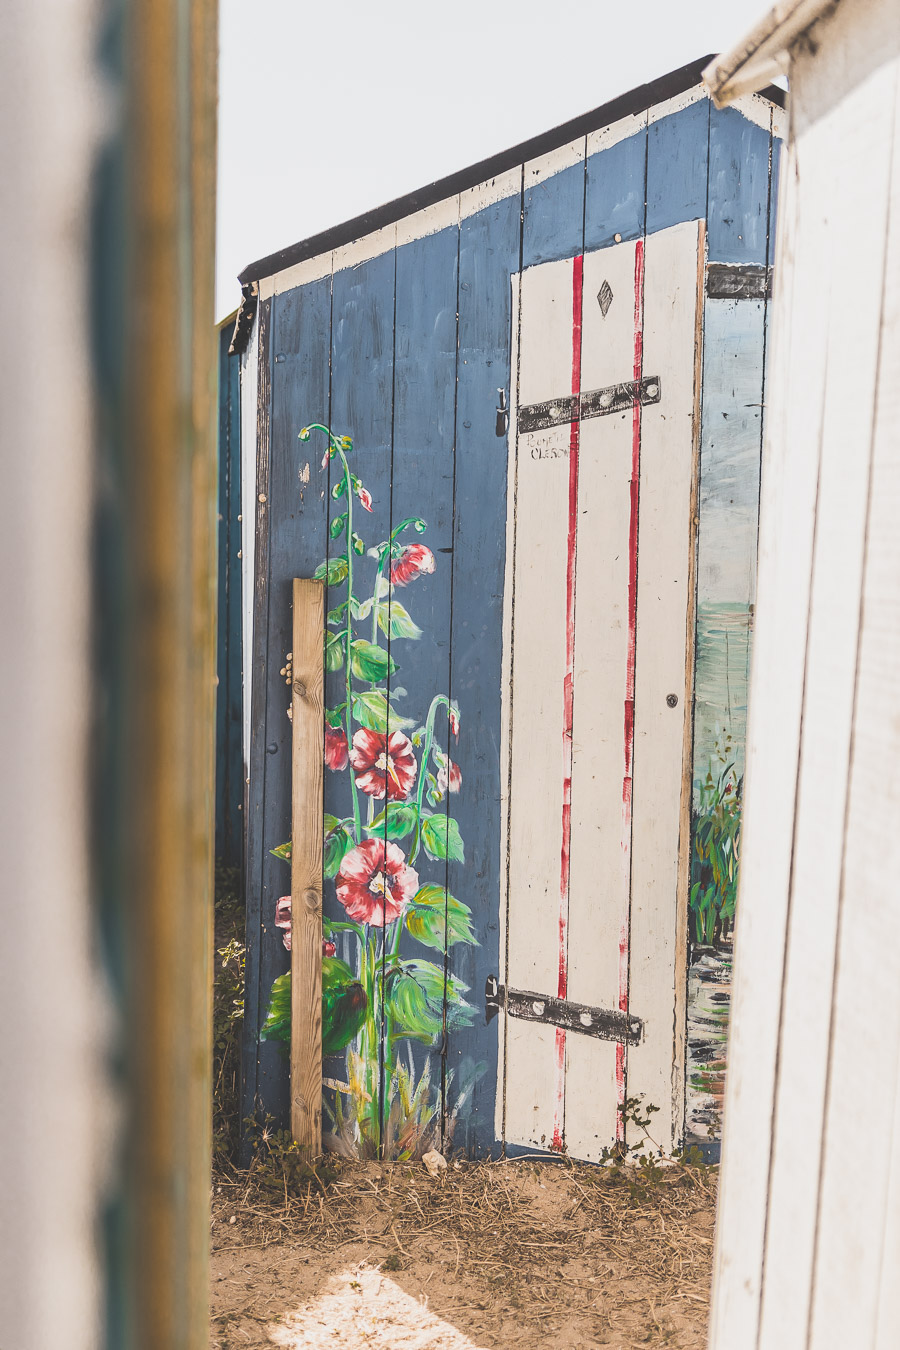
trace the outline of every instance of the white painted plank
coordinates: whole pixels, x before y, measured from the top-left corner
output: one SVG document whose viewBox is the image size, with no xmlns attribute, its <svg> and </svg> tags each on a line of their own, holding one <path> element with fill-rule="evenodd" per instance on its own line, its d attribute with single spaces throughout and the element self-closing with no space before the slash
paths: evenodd
<svg viewBox="0 0 900 1350">
<path fill-rule="evenodd" d="M 697 310 L 699 301 L 699 225 L 695 220 L 648 236 L 645 243 L 644 286 L 643 374 L 660 377 L 662 402 L 642 409 L 641 426 L 632 840 L 629 1008 L 644 1021 L 643 1039 L 627 1053 L 627 1094 L 657 1107 L 650 1133 L 667 1152 L 673 1147 L 680 1122 L 673 1104 L 673 1072 L 676 1068 L 675 978 L 678 949 L 677 899 L 686 717 L 689 713 L 690 678 L 686 668 L 692 545 L 691 504 L 695 467 Z M 628 1130 L 627 1142 L 638 1143 L 643 1137 L 640 1130 Z M 673 709 L 666 700 L 673 693 L 678 702 Z"/>
<path fill-rule="evenodd" d="M 459 212 L 461 221 L 510 196 L 518 196 L 521 190 L 522 176 L 522 167 L 518 165 L 470 189 L 462 191 L 459 198 Z"/>
<path fill-rule="evenodd" d="M 585 137 L 582 136 L 573 141 L 526 162 L 524 166 L 524 184 L 526 190 L 535 186 L 570 167 L 582 163 L 584 159 Z"/>
<path fill-rule="evenodd" d="M 396 223 L 396 241 L 398 249 L 403 245 L 431 235 L 449 227 L 458 227 L 459 221 L 460 197 L 456 194 L 402 219 Z"/>
<path fill-rule="evenodd" d="M 885 1221 L 879 1256 L 879 1294 L 873 1350 L 895 1350 L 900 1340 L 900 1280 L 896 1277 L 900 1268 L 900 1065 L 894 1065 L 895 1085 L 894 1107 L 890 1124 L 891 1156 L 885 1187 Z"/>
<path fill-rule="evenodd" d="M 510 641 L 512 653 L 511 766 L 508 921 L 506 982 L 510 987 L 553 995 L 557 994 L 559 963 L 559 896 L 563 787 L 563 688 L 566 660 L 565 635 L 569 425 L 516 436 L 515 563 Z M 572 378 L 572 259 L 525 270 L 522 276 L 519 324 L 519 376 L 517 408 L 570 393 Z M 552 1141 L 556 1116 L 557 1081 L 554 1028 L 508 1018 L 506 1029 L 506 1140 L 545 1147 Z"/>
<path fill-rule="evenodd" d="M 630 883 L 628 860 L 621 848 L 622 786 L 624 767 L 624 713 L 628 648 L 628 547 L 632 450 L 632 413 L 588 419 L 581 423 L 577 546 L 568 998 L 612 1010 L 619 1007 L 619 938 L 623 921 L 627 921 Z M 586 254 L 584 261 L 584 312 L 582 338 L 582 389 L 586 392 L 632 379 L 635 338 L 635 243 L 629 242 Z M 570 1034 L 566 1048 L 566 1144 L 571 1155 L 593 1161 L 617 1139 L 616 1044 Z M 597 296 L 606 281 L 613 297 L 604 319 Z"/>
<path fill-rule="evenodd" d="M 821 282 L 822 247 L 802 215 L 797 189 L 797 150 L 786 151 L 781 174 L 773 334 L 761 498 L 757 618 L 753 649 L 741 868 L 720 1195 L 710 1327 L 710 1350 L 756 1350 L 779 1019 L 776 973 L 782 971 L 800 729 L 817 474 L 820 419 L 814 413 L 824 396 L 826 291 Z"/>
<path fill-rule="evenodd" d="M 887 1185 L 895 1142 L 893 1130 L 900 1034 L 900 910 L 897 900 L 897 877 L 900 872 L 900 780 L 892 769 L 900 753 L 900 533 L 900 273 L 900 111 L 897 50 L 900 29 L 891 10 L 894 57 L 864 82 L 884 95 L 876 121 L 847 125 L 860 158 L 873 158 L 890 141 L 883 128 L 893 125 L 893 158 L 890 209 L 879 212 L 888 250 L 885 273 L 858 669 L 834 1001 L 831 1013 L 830 1069 L 821 1174 L 810 1350 L 874 1345 L 877 1331 L 886 1344 L 900 1344 L 900 1323 L 878 1327 L 880 1278 L 896 1284 L 898 1272 L 884 1267 L 879 1249 L 885 1232 Z M 859 462 L 865 462 L 868 443 L 860 434 L 848 448 Z M 835 255 L 841 277 L 849 263 L 849 239 Z M 844 100 L 845 106 L 860 99 L 863 89 L 856 85 Z M 885 81 L 893 82 L 893 101 L 888 105 Z M 847 196 L 847 216 L 857 203 Z M 879 6 L 876 13 L 885 20 L 887 8 Z M 878 287 L 877 272 L 869 284 Z"/>
<path fill-rule="evenodd" d="M 825 384 L 801 747 L 775 1105 L 776 1135 L 773 1148 L 759 1350 L 805 1343 L 814 1254 L 821 1137 L 828 1065 L 829 1029 L 857 655 L 857 644 L 869 479 L 869 457 L 877 364 L 890 153 L 889 140 L 866 135 L 867 128 L 890 117 L 894 100 L 894 73 L 889 66 L 857 88 L 807 133 L 803 162 L 821 172 L 806 188 L 810 207 L 819 182 L 819 211 L 828 210 L 827 250 L 831 265 L 839 268 L 840 284 L 831 286 L 826 339 L 829 376 Z M 827 207 L 836 175 L 852 211 Z"/>
</svg>

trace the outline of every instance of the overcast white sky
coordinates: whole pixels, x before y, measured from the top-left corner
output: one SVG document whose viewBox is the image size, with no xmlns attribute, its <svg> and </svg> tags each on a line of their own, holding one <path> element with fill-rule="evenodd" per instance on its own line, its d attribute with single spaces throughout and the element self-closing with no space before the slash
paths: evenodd
<svg viewBox="0 0 900 1350">
<path fill-rule="evenodd" d="M 408 0 L 311 5 L 300 0 L 221 0 L 217 318 L 236 308 L 240 294 L 235 276 L 247 263 L 539 133 L 707 53 L 724 50 L 745 34 L 771 5 L 764 0 L 540 0 L 462 0 L 443 6 Z"/>
</svg>

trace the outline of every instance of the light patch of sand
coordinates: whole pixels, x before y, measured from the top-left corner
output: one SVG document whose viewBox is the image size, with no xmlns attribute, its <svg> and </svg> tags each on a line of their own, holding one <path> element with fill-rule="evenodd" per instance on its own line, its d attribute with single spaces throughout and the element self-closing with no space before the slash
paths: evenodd
<svg viewBox="0 0 900 1350">
<path fill-rule="evenodd" d="M 460 1331 L 428 1310 L 426 1297 L 418 1301 L 376 1267 L 364 1263 L 333 1276 L 325 1291 L 299 1308 L 285 1313 L 280 1322 L 268 1324 L 267 1333 L 271 1344 L 290 1350 L 340 1345 L 341 1350 L 483 1350 Z"/>
</svg>

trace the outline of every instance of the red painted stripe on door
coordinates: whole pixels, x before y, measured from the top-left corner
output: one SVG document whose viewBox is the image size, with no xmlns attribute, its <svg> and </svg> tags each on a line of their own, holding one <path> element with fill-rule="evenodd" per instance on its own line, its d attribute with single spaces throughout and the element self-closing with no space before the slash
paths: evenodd
<svg viewBox="0 0 900 1350">
<path fill-rule="evenodd" d="M 570 425 L 566 583 L 566 658 L 563 692 L 563 776 L 562 832 L 558 921 L 558 998 L 567 997 L 567 933 L 568 925 L 571 837 L 571 788 L 572 784 L 575 629 L 575 589 L 580 423 L 579 401 L 581 382 L 583 272 L 583 255 L 573 258 L 572 301 L 572 363 L 571 390 L 575 400 L 575 416 Z M 563 1147 L 566 1034 L 557 1027 L 555 1047 L 556 1067 L 556 1088 L 552 1148 Z"/>
<path fill-rule="evenodd" d="M 633 777 L 634 755 L 635 665 L 637 608 L 638 528 L 641 434 L 641 405 L 638 397 L 633 408 L 628 557 L 628 630 L 625 703 L 624 708 L 624 769 L 622 799 L 622 839 L 623 863 L 627 885 L 626 894 L 630 895 Z M 639 382 L 642 377 L 642 339 L 644 275 L 644 240 L 637 240 L 635 248 L 634 286 L 634 344 L 633 379 Z M 629 910 L 627 902 L 619 937 L 618 989 L 620 1010 L 627 1013 L 629 1005 Z M 616 1046 L 616 1069 L 617 1103 L 620 1108 L 624 1105 L 626 1092 L 626 1047 L 621 1043 Z M 617 1115 L 617 1140 L 624 1141 L 624 1118 L 620 1109 Z"/>
</svg>

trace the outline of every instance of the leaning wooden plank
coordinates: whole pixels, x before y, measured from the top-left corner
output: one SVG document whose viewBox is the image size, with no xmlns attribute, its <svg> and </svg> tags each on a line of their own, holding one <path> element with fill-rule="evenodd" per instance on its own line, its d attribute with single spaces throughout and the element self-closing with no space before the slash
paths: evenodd
<svg viewBox="0 0 900 1350">
<path fill-rule="evenodd" d="M 844 448 L 862 472 L 871 442 L 872 460 L 860 618 L 861 623 L 834 992 L 831 1007 L 828 1093 L 824 1125 L 809 1350 L 875 1345 L 879 1306 L 879 1280 L 896 1283 L 898 1273 L 877 1257 L 887 1217 L 888 1182 L 896 1137 L 893 1133 L 897 1067 L 900 1060 L 900 916 L 896 879 L 900 871 L 900 779 L 885 767 L 895 765 L 900 754 L 900 702 L 897 673 L 900 668 L 900 454 L 900 240 L 896 227 L 900 206 L 900 96 L 892 107 L 886 98 L 874 123 L 856 118 L 845 128 L 862 160 L 892 139 L 872 129 L 893 126 L 890 204 L 881 203 L 882 249 L 887 248 L 883 284 L 880 269 L 867 279 L 877 303 L 883 295 L 873 441 L 860 434 Z M 846 197 L 847 231 L 834 256 L 843 278 L 859 245 L 851 227 L 858 224 L 856 198 Z M 892 74 L 899 93 L 897 58 L 867 82 L 884 90 L 884 73 Z M 884 1344 L 900 1344 L 900 1326 L 882 1324 L 878 1331 Z M 836 32 L 831 49 L 845 62 L 848 44 Z M 843 101 L 845 111 L 858 100 L 856 88 Z M 864 1148 L 858 1142 L 861 1119 L 865 1134 Z M 857 303 L 869 298 L 860 290 Z"/>
<path fill-rule="evenodd" d="M 659 378 L 661 401 L 643 409 L 640 428 L 640 489 L 637 584 L 637 628 L 635 652 L 631 901 L 628 989 L 628 1009 L 645 1024 L 642 1042 L 628 1050 L 626 1096 L 640 1099 L 642 1108 L 656 1107 L 649 1133 L 667 1153 L 675 1146 L 681 1125 L 681 1107 L 673 1103 L 673 1089 L 680 1089 L 683 1066 L 676 1063 L 675 980 L 686 929 L 678 911 L 679 873 L 687 864 L 682 827 L 685 763 L 685 724 L 690 716 L 692 678 L 687 651 L 688 620 L 693 616 L 692 596 L 694 531 L 691 515 L 696 471 L 696 356 L 701 293 L 698 263 L 701 239 L 699 222 L 688 222 L 648 236 L 645 243 L 643 321 L 643 374 Z M 644 1142 L 642 1128 L 629 1126 L 625 1137 L 632 1146 Z"/>
<path fill-rule="evenodd" d="M 313 1157 L 321 1153 L 322 1081 L 322 908 L 324 676 L 323 664 L 324 588 L 320 581 L 293 579 L 292 769 L 291 938 L 291 1130 L 295 1141 Z"/>
<path fill-rule="evenodd" d="M 814 1254 L 820 1150 L 829 1056 L 829 1030 L 857 660 L 860 591 L 864 559 L 871 437 L 876 380 L 890 158 L 890 140 L 856 134 L 858 128 L 886 124 L 893 108 L 894 72 L 886 67 L 822 117 L 807 137 L 803 155 L 819 154 L 819 174 L 806 180 L 806 202 L 820 182 L 819 214 L 829 218 L 824 246 L 841 260 L 841 285 L 832 287 L 826 334 L 829 370 L 841 374 L 825 381 L 802 729 L 775 1103 L 776 1129 L 771 1170 L 760 1332 L 760 1350 L 805 1343 Z M 834 174 L 858 207 L 851 212 L 827 212 Z"/>
<path fill-rule="evenodd" d="M 779 1019 L 779 1002 L 772 997 L 771 971 L 782 969 L 793 834 L 792 829 L 800 733 L 807 620 L 818 463 L 819 425 L 808 413 L 824 399 L 827 292 L 821 284 L 821 246 L 813 233 L 805 247 L 796 191 L 796 166 L 789 161 L 783 174 L 777 270 L 782 279 L 776 294 L 776 336 L 772 351 L 765 466 L 762 485 L 757 618 L 752 665 L 741 883 L 738 899 L 735 982 L 729 1054 L 734 1069 L 727 1077 L 721 1213 L 717 1236 L 709 1345 L 716 1350 L 756 1350 Z M 798 302 L 809 317 L 798 330 L 791 327 L 792 306 Z"/>
</svg>

